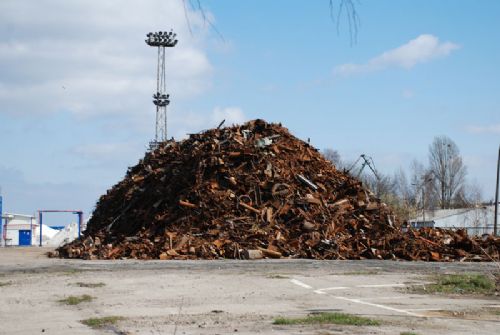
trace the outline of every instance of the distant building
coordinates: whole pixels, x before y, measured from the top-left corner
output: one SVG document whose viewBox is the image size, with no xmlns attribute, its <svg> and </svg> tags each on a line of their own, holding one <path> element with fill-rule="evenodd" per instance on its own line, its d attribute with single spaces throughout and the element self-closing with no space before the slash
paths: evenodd
<svg viewBox="0 0 500 335">
<path fill-rule="evenodd" d="M 470 208 L 450 209 L 426 210 L 425 213 L 421 212 L 419 214 L 416 218 L 409 220 L 409 225 L 415 228 L 430 227 L 434 227 L 454 229 L 466 229 L 469 235 L 480 235 L 493 233 L 494 217 L 494 205 Z"/>
<path fill-rule="evenodd" d="M 31 246 L 33 245 L 38 246 L 40 242 L 39 225 L 35 217 L 31 215 L 8 213 L 2 213 L 2 235 L 0 239 L 0 246 Z M 43 224 L 42 231 L 42 244 L 44 245 L 59 232 L 59 230 L 53 229 Z"/>
<path fill-rule="evenodd" d="M 3 245 L 8 246 L 29 246 L 33 244 L 34 231 L 36 231 L 38 226 L 36 222 L 35 217 L 30 215 L 19 214 L 3 213 L 2 216 L 3 225 L 2 230 L 2 239 Z"/>
</svg>

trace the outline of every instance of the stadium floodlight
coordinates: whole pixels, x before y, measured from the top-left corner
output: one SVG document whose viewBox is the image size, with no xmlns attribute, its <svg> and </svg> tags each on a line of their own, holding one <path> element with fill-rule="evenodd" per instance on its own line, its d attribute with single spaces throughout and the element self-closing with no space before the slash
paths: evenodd
<svg viewBox="0 0 500 335">
<path fill-rule="evenodd" d="M 174 38 L 176 38 L 176 34 L 171 31 L 172 32 L 160 31 L 159 32 L 151 33 L 146 34 L 147 38 L 145 41 L 148 45 L 158 47 L 172 47 L 176 45 L 178 41 Z"/>
<path fill-rule="evenodd" d="M 157 32 L 149 32 L 146 36 L 145 42 L 150 46 L 158 48 L 157 71 L 157 88 L 156 92 L 153 96 L 153 103 L 156 107 L 156 125 L 155 140 L 150 142 L 150 148 L 153 149 L 157 147 L 159 143 L 167 140 L 167 119 L 166 106 L 170 103 L 169 96 L 166 92 L 165 67 L 165 47 L 173 47 L 179 42 L 176 38 L 177 35 L 172 31 L 169 32 L 165 31 L 159 31 Z"/>
<path fill-rule="evenodd" d="M 169 103 L 169 95 L 167 94 L 162 94 L 158 92 L 157 93 L 153 95 L 153 103 L 157 106 L 167 106 Z"/>
</svg>

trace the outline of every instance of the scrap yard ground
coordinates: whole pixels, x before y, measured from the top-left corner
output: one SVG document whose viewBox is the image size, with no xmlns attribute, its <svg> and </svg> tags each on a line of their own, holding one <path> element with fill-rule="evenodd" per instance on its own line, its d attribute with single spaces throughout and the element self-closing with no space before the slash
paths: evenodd
<svg viewBox="0 0 500 335">
<path fill-rule="evenodd" d="M 169 334 L 385 334 L 497 334 L 500 324 L 500 302 L 497 296 L 475 296 L 431 295 L 416 293 L 407 289 L 414 285 L 425 285 L 432 274 L 475 272 L 487 273 L 499 269 L 495 263 L 442 263 L 371 261 L 262 260 L 256 261 L 214 260 L 180 261 L 89 261 L 48 258 L 43 254 L 50 250 L 43 248 L 2 248 L 0 252 L 0 334 Z M 333 312 L 353 314 L 380 321 L 378 326 L 317 325 L 273 325 L 275 317 L 299 317 L 315 312 Z M 116 323 L 100 329 L 93 329 L 81 323 L 82 319 L 116 316 L 123 318 Z M 74 306 L 59 301 L 64 297 L 88 295 L 93 298 Z"/>
</svg>

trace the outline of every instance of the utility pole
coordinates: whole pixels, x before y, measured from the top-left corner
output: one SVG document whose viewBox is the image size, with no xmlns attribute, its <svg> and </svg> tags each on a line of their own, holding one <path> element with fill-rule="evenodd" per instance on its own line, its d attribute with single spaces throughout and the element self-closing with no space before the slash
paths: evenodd
<svg viewBox="0 0 500 335">
<path fill-rule="evenodd" d="M 157 57 L 157 87 L 156 92 L 153 96 L 153 102 L 156 107 L 156 116 L 155 139 L 150 142 L 150 149 L 153 150 L 157 148 L 159 143 L 167 141 L 167 113 L 166 106 L 170 103 L 169 96 L 166 92 L 165 65 L 165 47 L 174 47 L 177 43 L 176 34 L 171 31 L 169 32 L 163 32 L 159 31 L 154 33 L 152 32 L 148 33 L 145 42 L 150 46 L 158 48 Z"/>
<path fill-rule="evenodd" d="M 423 223 L 425 226 L 425 194 L 424 187 L 420 188 L 422 189 L 422 205 L 423 219 Z"/>
<path fill-rule="evenodd" d="M 493 231 L 494 236 L 497 236 L 498 222 L 498 206 L 499 198 L 498 200 L 499 195 L 500 169 L 500 147 L 499 145 L 498 157 L 497 166 L 496 185 L 495 203 L 495 207 L 494 216 L 495 214 L 494 221 L 494 233 Z"/>
</svg>

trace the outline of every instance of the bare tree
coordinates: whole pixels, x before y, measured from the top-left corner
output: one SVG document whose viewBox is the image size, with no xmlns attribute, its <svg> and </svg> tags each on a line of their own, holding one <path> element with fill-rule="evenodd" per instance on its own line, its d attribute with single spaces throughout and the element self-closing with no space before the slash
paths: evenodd
<svg viewBox="0 0 500 335">
<path fill-rule="evenodd" d="M 479 206 L 483 204 L 483 192 L 481 187 L 478 183 L 474 181 L 475 182 L 470 182 L 466 183 L 457 191 L 454 197 L 453 202 L 454 206 L 465 207 L 475 207 Z"/>
<path fill-rule="evenodd" d="M 376 176 L 367 172 L 361 175 L 360 178 L 367 187 L 382 201 L 390 206 L 394 213 L 400 218 L 404 220 L 408 220 L 416 215 L 417 211 L 417 206 L 416 199 L 409 183 L 403 170 L 401 169 L 392 177 L 379 172 L 378 172 Z"/>
<path fill-rule="evenodd" d="M 357 42 L 357 35 L 360 24 L 360 19 L 357 12 L 355 4 L 353 0 L 329 0 L 330 10 L 330 14 L 332 21 L 336 21 L 337 25 L 337 35 L 340 31 L 340 26 L 341 16 L 345 15 L 348 25 L 351 45 Z M 337 15 L 335 20 L 335 3 L 338 3 Z"/>
<path fill-rule="evenodd" d="M 426 174 L 427 170 L 424 165 L 420 162 L 418 160 L 414 159 L 410 164 L 410 175 L 409 186 L 408 184 L 409 191 L 414 199 L 418 198 L 418 194 L 420 187 L 420 185 L 422 180 L 422 176 Z"/>
<path fill-rule="evenodd" d="M 413 186 L 408 179 L 404 170 L 400 167 L 395 173 L 393 178 L 394 182 L 394 190 L 397 196 L 408 206 L 415 206 L 416 202 L 416 190 Z"/>
<path fill-rule="evenodd" d="M 475 207 L 479 205 L 483 204 L 483 190 L 482 188 L 477 181 L 473 181 L 471 182 L 466 184 L 465 189 L 465 198 L 469 206 L 473 206 Z"/>
<path fill-rule="evenodd" d="M 331 20 L 337 24 L 337 34 L 340 34 L 341 17 L 345 17 L 348 25 L 351 46 L 357 42 L 357 38 L 358 30 L 361 24 L 359 16 L 356 7 L 355 0 L 329 0 L 330 14 Z M 188 13 L 188 7 L 195 11 L 198 11 L 202 16 L 204 24 L 208 25 L 224 42 L 224 38 L 210 18 L 207 14 L 205 9 L 202 4 L 202 0 L 182 0 L 184 8 L 184 15 L 191 35 L 193 35 L 193 31 L 191 25 Z"/>
<path fill-rule="evenodd" d="M 323 150 L 323 155 L 325 158 L 333 163 L 337 169 L 342 169 L 344 166 L 340 155 L 338 151 L 330 148 L 327 148 Z"/>
<path fill-rule="evenodd" d="M 383 174 L 384 173 L 377 172 L 377 175 L 370 172 L 365 172 L 360 177 L 361 180 L 376 196 L 384 201 L 388 198 L 392 197 L 395 193 L 395 184 L 391 176 Z"/>
<path fill-rule="evenodd" d="M 453 199 L 464 186 L 466 173 L 466 168 L 464 164 L 457 145 L 449 138 L 445 136 L 434 137 L 433 143 L 429 146 L 429 168 L 433 175 L 433 184 L 439 198 L 439 204 L 442 209 L 451 207 L 453 203 Z"/>
<path fill-rule="evenodd" d="M 394 190 L 395 197 L 398 205 L 400 214 L 403 219 L 408 220 L 416 214 L 417 208 L 417 199 L 415 189 L 411 184 L 408 179 L 405 172 L 401 167 L 395 173 L 393 178 Z"/>
</svg>

